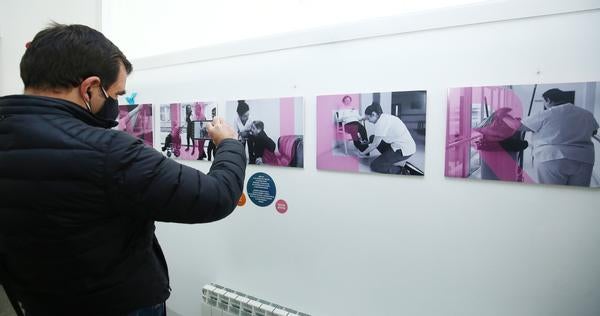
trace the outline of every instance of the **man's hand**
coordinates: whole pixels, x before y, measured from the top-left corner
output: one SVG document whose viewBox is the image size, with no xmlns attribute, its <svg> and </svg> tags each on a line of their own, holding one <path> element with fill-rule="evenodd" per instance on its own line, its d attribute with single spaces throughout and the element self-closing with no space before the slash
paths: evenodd
<svg viewBox="0 0 600 316">
<path fill-rule="evenodd" d="M 213 140 L 213 141 L 217 146 L 225 139 L 237 139 L 237 134 L 231 126 L 226 123 L 222 117 L 215 117 L 211 123 L 207 125 L 207 131 L 209 135 Z"/>
<path fill-rule="evenodd" d="M 262 158 L 259 157 L 255 159 L 257 160 L 255 161 L 256 165 L 262 165 L 263 163 Z"/>
</svg>

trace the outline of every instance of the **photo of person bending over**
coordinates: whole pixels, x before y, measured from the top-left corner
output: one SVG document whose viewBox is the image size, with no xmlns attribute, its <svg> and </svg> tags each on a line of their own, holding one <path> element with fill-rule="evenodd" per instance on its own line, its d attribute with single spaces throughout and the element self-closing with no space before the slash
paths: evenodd
<svg viewBox="0 0 600 316">
<path fill-rule="evenodd" d="M 556 88 L 543 92 L 544 106 L 545 110 L 525 118 L 521 122 L 525 131 L 532 133 L 533 155 L 536 174 L 539 183 L 569 185 L 590 187 L 595 160 L 595 149 L 591 138 L 597 134 L 599 125 L 592 113 L 571 103 L 568 93 Z"/>
<path fill-rule="evenodd" d="M 237 132 L 238 138 L 243 145 L 248 147 L 248 158 L 250 163 L 256 160 L 254 156 L 253 158 L 254 151 L 252 147 L 252 143 L 248 142 L 248 138 L 251 132 L 251 127 L 252 121 L 250 118 L 250 109 L 248 104 L 243 100 L 238 100 L 237 102 L 238 104 L 236 110 L 237 116 L 234 117 L 233 125 Z"/>
<path fill-rule="evenodd" d="M 416 145 L 414 140 L 406 126 L 398 117 L 383 112 L 379 103 L 374 102 L 365 109 L 365 114 L 368 121 L 375 125 L 373 134 L 370 138 L 370 142 L 366 148 L 359 153 L 359 157 L 366 158 L 376 149 L 382 154 L 373 160 L 370 165 L 370 169 L 374 172 L 382 173 L 399 174 L 406 173 L 403 167 L 405 161 L 411 157 L 416 151 Z"/>
</svg>

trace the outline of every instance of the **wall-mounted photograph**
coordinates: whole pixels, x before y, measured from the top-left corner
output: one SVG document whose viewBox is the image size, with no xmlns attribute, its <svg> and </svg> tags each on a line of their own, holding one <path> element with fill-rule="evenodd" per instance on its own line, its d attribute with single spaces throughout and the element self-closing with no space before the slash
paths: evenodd
<svg viewBox="0 0 600 316">
<path fill-rule="evenodd" d="M 119 108 L 118 121 L 119 123 L 116 129 L 123 131 L 142 140 L 146 145 L 152 147 L 153 145 L 153 127 L 152 104 L 134 104 L 132 105 L 120 105 Z"/>
<path fill-rule="evenodd" d="M 600 139 L 598 135 L 600 116 L 600 87 L 598 81 L 577 83 L 541 84 L 451 88 L 448 92 L 448 102 L 446 138 L 445 176 L 452 177 L 519 182 L 537 184 L 548 184 L 593 187 L 600 187 Z"/>
<path fill-rule="evenodd" d="M 238 134 L 239 140 L 244 144 L 249 164 L 303 168 L 304 162 L 303 156 L 304 116 L 304 105 L 302 97 L 286 97 L 282 98 L 243 100 L 227 101 L 226 106 L 226 121 L 232 125 Z"/>
<path fill-rule="evenodd" d="M 398 91 L 396 92 L 384 92 L 353 94 L 325 95 L 317 97 L 317 169 L 353 172 L 424 176 L 425 155 L 426 109 L 427 91 Z"/>
<path fill-rule="evenodd" d="M 161 151 L 168 157 L 186 160 L 206 160 L 210 161 L 214 158 L 215 145 L 209 137 L 206 131 L 206 124 L 212 121 L 217 114 L 217 104 L 214 102 L 190 102 L 188 103 L 182 103 L 164 104 L 160 106 L 160 141 Z"/>
</svg>

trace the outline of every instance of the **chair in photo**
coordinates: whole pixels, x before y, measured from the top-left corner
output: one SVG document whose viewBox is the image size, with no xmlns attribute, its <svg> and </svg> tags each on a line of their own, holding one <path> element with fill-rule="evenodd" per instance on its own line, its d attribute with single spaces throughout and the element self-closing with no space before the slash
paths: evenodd
<svg viewBox="0 0 600 316">
<path fill-rule="evenodd" d="M 288 166 L 293 167 L 303 167 L 303 135 L 285 135 L 278 138 L 278 150 L 280 155 L 280 159 Z"/>
<path fill-rule="evenodd" d="M 272 152 L 266 149 L 263 155 L 263 159 L 264 163 L 274 166 L 303 167 L 303 135 L 285 135 L 280 137 L 279 137 L 277 145 L 277 152 Z"/>
</svg>

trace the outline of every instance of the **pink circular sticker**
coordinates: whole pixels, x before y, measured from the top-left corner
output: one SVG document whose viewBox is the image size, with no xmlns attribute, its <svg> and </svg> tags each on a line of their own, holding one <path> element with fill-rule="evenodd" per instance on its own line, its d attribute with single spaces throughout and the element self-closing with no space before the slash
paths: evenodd
<svg viewBox="0 0 600 316">
<path fill-rule="evenodd" d="M 277 212 L 281 213 L 282 214 L 286 213 L 288 209 L 288 206 L 286 201 L 280 199 L 280 200 L 277 201 L 275 205 Z"/>
</svg>

